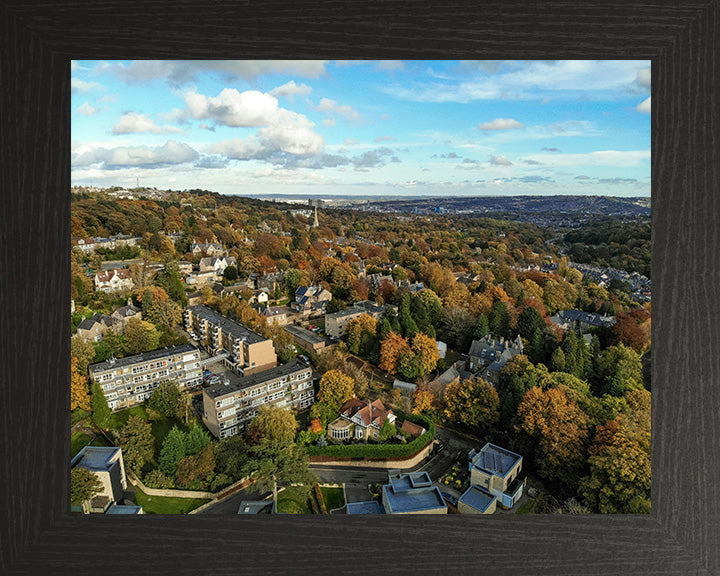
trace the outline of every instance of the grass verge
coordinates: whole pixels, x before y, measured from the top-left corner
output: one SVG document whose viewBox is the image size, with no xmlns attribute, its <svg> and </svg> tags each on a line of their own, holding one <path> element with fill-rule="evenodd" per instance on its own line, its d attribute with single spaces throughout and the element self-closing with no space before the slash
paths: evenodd
<svg viewBox="0 0 720 576">
<path fill-rule="evenodd" d="M 135 502 L 142 507 L 146 514 L 186 514 L 209 501 L 208 499 L 154 496 L 150 496 L 138 489 L 135 495 Z"/>
<path fill-rule="evenodd" d="M 321 487 L 321 491 L 328 511 L 338 508 L 340 508 L 345 505 L 345 501 L 342 488 L 325 487 Z"/>
<path fill-rule="evenodd" d="M 289 486 L 278 494 L 278 500 L 277 505 L 278 513 L 295 514 L 311 514 L 308 501 L 309 493 L 300 487 Z"/>
</svg>

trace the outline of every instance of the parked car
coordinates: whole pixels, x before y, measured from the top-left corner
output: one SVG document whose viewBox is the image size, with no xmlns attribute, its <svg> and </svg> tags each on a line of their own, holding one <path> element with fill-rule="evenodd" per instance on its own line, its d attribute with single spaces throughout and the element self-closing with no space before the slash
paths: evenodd
<svg viewBox="0 0 720 576">
<path fill-rule="evenodd" d="M 456 507 L 458 502 L 457 498 L 447 493 L 441 491 L 441 495 L 446 502 Z"/>
</svg>

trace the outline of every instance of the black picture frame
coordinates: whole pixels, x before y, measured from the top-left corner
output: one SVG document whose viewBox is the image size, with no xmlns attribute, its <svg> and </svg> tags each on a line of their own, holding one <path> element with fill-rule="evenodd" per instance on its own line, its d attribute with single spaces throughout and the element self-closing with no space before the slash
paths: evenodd
<svg viewBox="0 0 720 576">
<path fill-rule="evenodd" d="M 2 206 L 0 213 L 0 394 L 0 573 L 15 574 L 400 574 L 607 575 L 611 574 L 686 575 L 720 574 L 720 500 L 714 488 L 720 461 L 720 352 L 717 346 L 718 227 L 715 221 L 720 201 L 720 1 L 712 0 L 677 2 L 641 0 L 439 2 L 348 2 L 227 2 L 108 0 L 102 2 L 5 0 L 0 8 L 0 170 Z M 604 59 L 650 59 L 652 63 L 653 387 L 652 514 L 644 516 L 544 516 L 524 515 L 413 517 L 266 516 L 262 517 L 110 517 L 69 515 L 69 317 L 70 59 L 131 59 L 331 58 Z"/>
</svg>

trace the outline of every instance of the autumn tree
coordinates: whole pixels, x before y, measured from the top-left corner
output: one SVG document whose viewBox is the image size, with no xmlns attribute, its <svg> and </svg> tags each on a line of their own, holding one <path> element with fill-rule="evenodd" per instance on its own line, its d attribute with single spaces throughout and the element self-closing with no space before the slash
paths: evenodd
<svg viewBox="0 0 720 576">
<path fill-rule="evenodd" d="M 417 359 L 420 370 L 420 375 L 424 375 L 434 370 L 440 358 L 436 340 L 421 332 L 416 334 L 412 341 L 411 348 L 414 354 Z"/>
<path fill-rule="evenodd" d="M 391 332 L 381 343 L 381 361 L 379 365 L 380 369 L 392 374 L 398 373 L 398 360 L 402 354 L 410 354 L 411 350 L 407 340 L 399 334 L 395 332 Z"/>
<path fill-rule="evenodd" d="M 349 322 L 346 328 L 348 348 L 351 353 L 357 354 L 361 352 L 368 352 L 362 349 L 363 337 L 368 341 L 368 335 L 374 338 L 377 328 L 377 321 L 368 314 L 364 313 Z"/>
<path fill-rule="evenodd" d="M 321 378 L 319 384 L 319 389 L 317 395 L 318 400 L 326 403 L 333 408 L 335 412 L 348 400 L 353 397 L 354 385 L 354 380 L 339 370 L 328 370 Z"/>
<path fill-rule="evenodd" d="M 256 415 L 248 427 L 248 437 L 258 440 L 265 439 L 276 442 L 290 442 L 294 439 L 298 426 L 297 420 L 294 415 L 290 410 L 273 405 L 264 405 L 260 407 L 257 417 Z"/>
<path fill-rule="evenodd" d="M 178 485 L 189 487 L 202 487 L 201 481 L 214 471 L 216 464 L 214 452 L 214 447 L 211 443 L 207 443 L 195 454 L 186 456 L 179 461 L 177 466 L 177 470 L 175 475 Z"/>
<path fill-rule="evenodd" d="M 626 413 L 619 414 L 616 419 L 608 421 L 597 428 L 594 441 L 589 450 L 590 475 L 581 481 L 579 492 L 589 507 L 601 513 L 650 513 L 650 393 L 645 390 L 634 390 L 627 393 L 625 397 L 630 410 Z"/>
<path fill-rule="evenodd" d="M 88 411 L 91 410 L 91 400 L 88 391 L 88 387 L 87 378 L 77 370 L 78 360 L 75 356 L 71 354 L 71 410 L 80 409 Z"/>
<path fill-rule="evenodd" d="M 583 469 L 585 462 L 585 442 L 587 438 L 587 417 L 575 403 L 569 401 L 564 390 L 557 388 L 542 389 L 537 387 L 532 387 L 527 392 L 518 407 L 518 423 L 516 430 L 529 436 L 535 449 L 538 474 L 547 480 L 559 482 L 570 487 L 577 480 Z"/>
<path fill-rule="evenodd" d="M 134 354 L 154 350 L 159 346 L 159 335 L 155 327 L 150 323 L 133 316 L 127 323 L 124 332 L 124 345 L 125 351 L 129 354 Z"/>
<path fill-rule="evenodd" d="M 182 309 L 174 300 L 164 300 L 154 301 L 147 313 L 147 319 L 156 324 L 170 328 L 179 325 L 182 320 Z"/>
<path fill-rule="evenodd" d="M 437 399 L 435 395 L 431 390 L 423 389 L 418 387 L 413 394 L 413 403 L 412 414 L 419 414 L 433 409 L 437 403 Z"/>
<path fill-rule="evenodd" d="M 118 442 L 119 447 L 122 449 L 125 465 L 134 472 L 138 474 L 146 462 L 152 459 L 154 455 L 154 438 L 152 434 L 152 427 L 150 423 L 137 416 L 132 415 L 128 420 L 121 430 Z"/>
<path fill-rule="evenodd" d="M 466 428 L 486 434 L 499 420 L 499 397 L 494 387 L 481 378 L 471 378 L 448 384 L 445 393 L 445 405 L 444 416 L 447 421 L 454 424 L 458 423 Z"/>
<path fill-rule="evenodd" d="M 76 368 L 79 374 L 86 375 L 88 370 L 88 366 L 95 361 L 96 352 L 92 343 L 83 339 L 79 336 L 73 336 L 71 339 L 71 355 L 76 358 L 77 362 Z"/>
</svg>

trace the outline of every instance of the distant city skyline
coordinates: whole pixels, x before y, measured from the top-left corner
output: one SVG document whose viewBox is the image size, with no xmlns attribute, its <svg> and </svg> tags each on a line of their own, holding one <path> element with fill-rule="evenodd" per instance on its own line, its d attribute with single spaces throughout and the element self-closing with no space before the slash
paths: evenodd
<svg viewBox="0 0 720 576">
<path fill-rule="evenodd" d="M 282 194 L 287 195 L 433 196 L 568 195 L 650 196 L 650 61 L 402 61 L 72 61 L 72 184 L 134 188 L 136 184 L 163 189 L 205 189 L 232 195 Z"/>
</svg>

